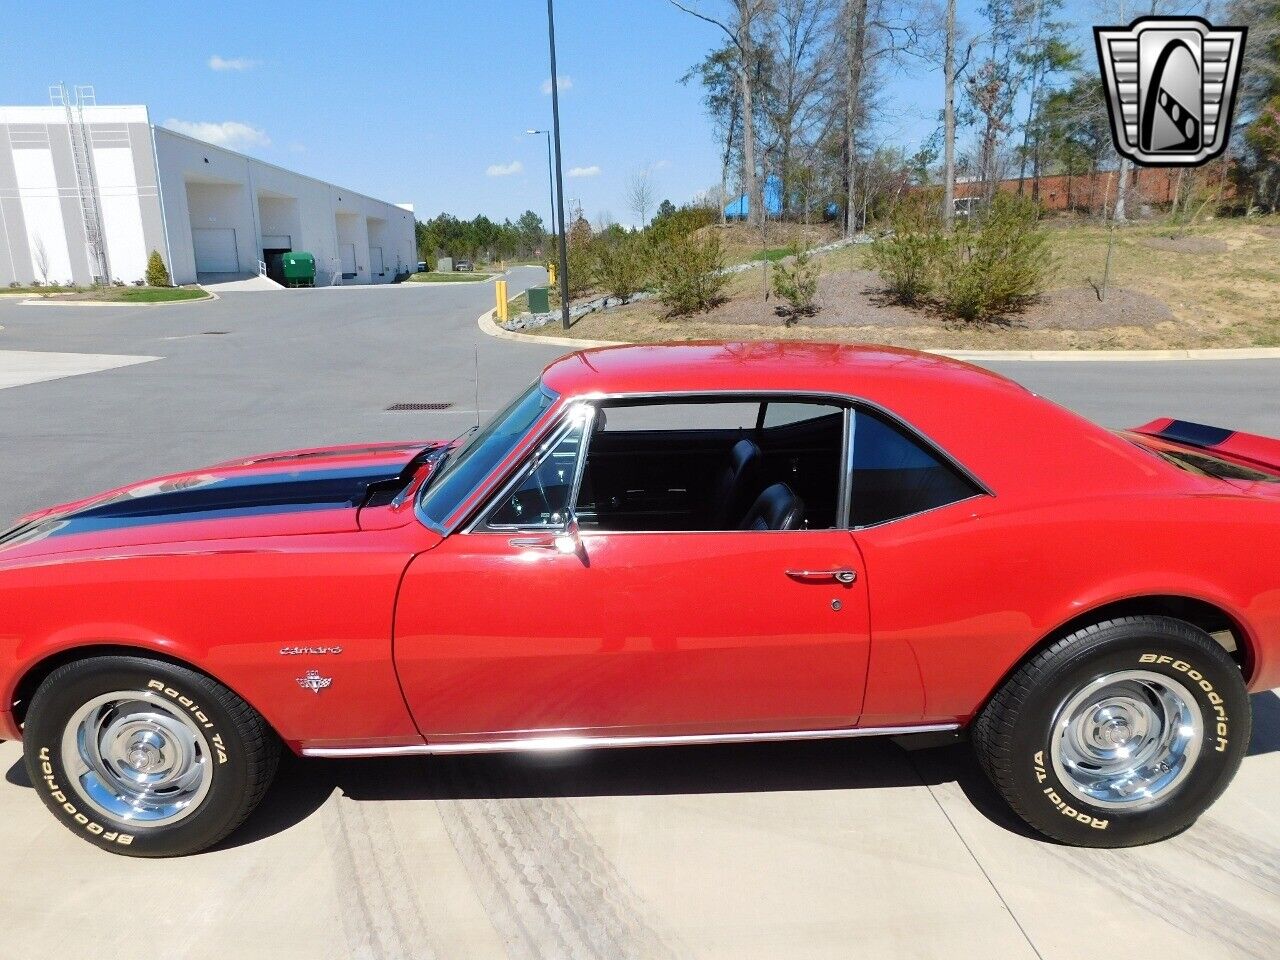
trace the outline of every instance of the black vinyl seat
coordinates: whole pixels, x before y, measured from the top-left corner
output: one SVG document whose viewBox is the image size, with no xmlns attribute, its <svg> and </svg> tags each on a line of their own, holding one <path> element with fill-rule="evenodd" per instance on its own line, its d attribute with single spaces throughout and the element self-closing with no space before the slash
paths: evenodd
<svg viewBox="0 0 1280 960">
<path fill-rule="evenodd" d="M 712 492 L 709 529 L 716 530 L 730 529 L 735 518 L 740 517 L 749 499 L 755 492 L 762 466 L 763 457 L 760 449 L 754 441 L 744 438 L 734 444 L 727 462 L 716 479 Z"/>
<path fill-rule="evenodd" d="M 804 521 L 805 509 L 803 501 L 786 483 L 775 483 L 764 490 L 756 500 L 739 525 L 739 529 L 756 531 L 773 530 L 790 530 L 799 529 Z"/>
</svg>

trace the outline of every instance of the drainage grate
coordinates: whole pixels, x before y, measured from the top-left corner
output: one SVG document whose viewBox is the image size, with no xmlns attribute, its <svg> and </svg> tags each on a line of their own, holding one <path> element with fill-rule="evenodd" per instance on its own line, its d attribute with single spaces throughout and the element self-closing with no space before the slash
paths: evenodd
<svg viewBox="0 0 1280 960">
<path fill-rule="evenodd" d="M 390 412 L 417 411 L 433 411 L 446 410 L 451 408 L 454 404 L 447 402 L 428 402 L 424 403 L 396 403 L 385 409 Z"/>
</svg>

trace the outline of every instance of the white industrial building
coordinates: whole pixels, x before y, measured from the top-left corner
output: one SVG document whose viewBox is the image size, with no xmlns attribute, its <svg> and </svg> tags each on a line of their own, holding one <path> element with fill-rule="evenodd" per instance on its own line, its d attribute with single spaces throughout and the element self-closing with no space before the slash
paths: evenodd
<svg viewBox="0 0 1280 960">
<path fill-rule="evenodd" d="M 90 284 L 98 280 L 132 283 L 144 277 L 149 252 L 159 250 L 176 284 L 276 273 L 279 253 L 304 250 L 315 255 L 318 284 L 388 283 L 417 265 L 413 207 L 381 201 L 151 124 L 146 106 L 97 106 L 86 87 L 69 99 L 54 88 L 54 106 L 0 107 L 0 287 L 33 282 Z"/>
</svg>

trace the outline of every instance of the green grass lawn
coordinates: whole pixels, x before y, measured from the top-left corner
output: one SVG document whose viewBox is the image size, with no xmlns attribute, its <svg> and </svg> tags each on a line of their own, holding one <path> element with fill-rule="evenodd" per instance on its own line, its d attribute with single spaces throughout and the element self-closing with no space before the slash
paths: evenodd
<svg viewBox="0 0 1280 960">
<path fill-rule="evenodd" d="M 160 303 L 196 300 L 209 298 L 209 294 L 204 289 L 135 287 L 136 288 L 109 288 L 104 293 L 115 294 L 105 296 L 100 299 L 132 303 Z"/>
<path fill-rule="evenodd" d="M 18 295 L 24 295 L 58 293 L 76 292 L 78 288 L 66 286 L 49 285 L 47 286 L 26 286 L 6 287 L 0 288 L 0 293 Z"/>
<path fill-rule="evenodd" d="M 97 302 L 149 304 L 178 302 L 207 299 L 211 295 L 201 287 L 111 287 L 52 288 L 48 287 L 25 288 L 27 295 L 46 296 L 57 294 L 56 299 L 63 302 Z"/>
<path fill-rule="evenodd" d="M 767 260 L 771 262 L 777 262 L 795 253 L 794 247 L 784 247 L 770 248 L 755 252 L 750 259 L 753 261 L 760 261 Z"/>
<path fill-rule="evenodd" d="M 406 279 L 410 282 L 437 283 L 472 282 L 477 282 L 487 280 L 493 275 L 477 272 L 451 272 L 447 273 L 429 272 L 415 273 Z"/>
</svg>

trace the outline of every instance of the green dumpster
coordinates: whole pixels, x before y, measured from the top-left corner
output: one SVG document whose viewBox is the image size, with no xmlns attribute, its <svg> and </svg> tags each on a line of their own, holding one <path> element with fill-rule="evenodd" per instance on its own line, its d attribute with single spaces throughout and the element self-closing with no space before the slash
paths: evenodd
<svg viewBox="0 0 1280 960">
<path fill-rule="evenodd" d="M 550 300 L 549 295 L 550 291 L 548 287 L 532 287 L 527 290 L 527 296 L 529 309 L 531 313 L 550 313 Z"/>
<path fill-rule="evenodd" d="M 313 287 L 315 283 L 316 270 L 314 254 L 306 252 L 289 252 L 282 255 L 281 261 L 285 285 L 291 287 Z"/>
</svg>

